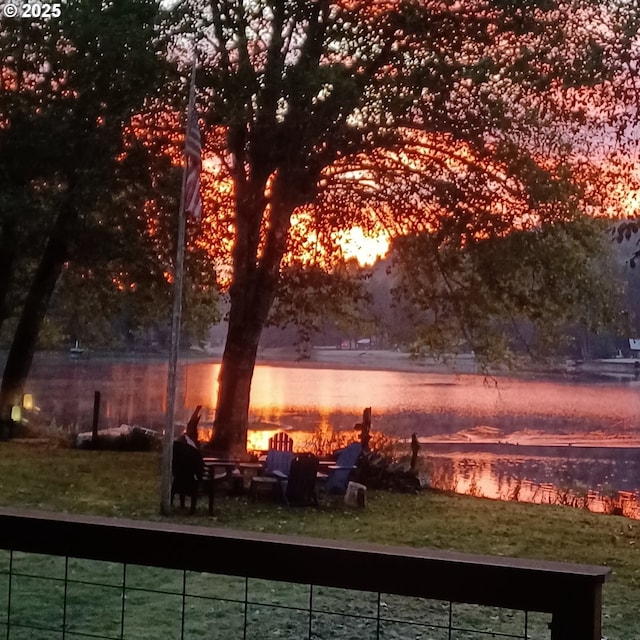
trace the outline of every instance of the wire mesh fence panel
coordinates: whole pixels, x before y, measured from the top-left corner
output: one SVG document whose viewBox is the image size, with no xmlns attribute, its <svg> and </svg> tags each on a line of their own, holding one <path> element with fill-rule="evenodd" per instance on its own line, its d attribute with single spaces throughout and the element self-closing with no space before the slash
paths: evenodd
<svg viewBox="0 0 640 640">
<path fill-rule="evenodd" d="M 247 585 L 247 581 L 245 577 L 223 575 L 214 573 L 187 571 L 185 578 L 185 595 L 206 598 L 244 602 Z"/>
<path fill-rule="evenodd" d="M 66 559 L 64 556 L 57 556 L 45 554 L 15 551 L 10 556 L 10 569 L 12 573 L 26 575 L 36 575 L 43 578 L 64 579 L 65 575 Z"/>
<path fill-rule="evenodd" d="M 0 549 L 0 572 L 4 573 L 9 571 L 11 560 L 11 551 L 2 549 Z"/>
<path fill-rule="evenodd" d="M 448 601 L 430 599 L 408 596 L 402 596 L 391 594 L 381 594 L 381 617 L 390 621 L 422 624 L 434 628 L 448 628 L 450 624 L 451 605 Z"/>
<path fill-rule="evenodd" d="M 463 640 L 486 637 L 491 634 L 497 637 L 520 638 L 526 638 L 527 632 L 527 617 L 524 611 L 516 611 L 509 609 L 460 603 L 454 603 L 451 608 L 451 627 L 456 630 L 453 637 Z"/>
<path fill-rule="evenodd" d="M 378 616 L 379 600 L 377 593 L 322 586 L 314 586 L 313 591 L 312 608 L 314 612 L 320 612 L 370 617 L 376 618 Z"/>
<path fill-rule="evenodd" d="M 529 640 L 548 640 L 551 636 L 551 630 L 550 632 L 552 618 L 551 614 L 547 613 L 532 612 L 528 612 L 527 617 L 527 636 Z"/>
<path fill-rule="evenodd" d="M 135 565 L 33 554 L 1 552 L 0 557 L 0 602 L 7 603 L 0 614 L 2 636 L 8 640 L 27 638 L 72 637 L 89 637 L 119 640 L 195 640 L 202 637 L 237 638 L 256 640 L 266 637 L 297 640 L 471 640 L 486 638 L 521 638 L 525 640 L 548 640 L 550 615 L 546 614 L 528 614 L 523 611 L 348 589 Z"/>
<path fill-rule="evenodd" d="M 448 628 L 444 627 L 437 627 L 426 625 L 418 625 L 408 622 L 381 621 L 380 628 L 380 640 L 450 640 L 450 632 Z"/>
<path fill-rule="evenodd" d="M 4 638 L 6 635 L 6 631 L 5 627 L 8 622 L 9 606 L 9 595 L 10 575 L 9 571 L 10 561 L 8 552 L 0 551 L 0 625 L 4 625 L 0 629 L 0 638 Z"/>
<path fill-rule="evenodd" d="M 16 552 L 3 557 L 3 563 L 6 599 L 6 607 L 7 637 L 11 640 L 24 638 L 57 637 L 64 629 L 65 579 L 65 558 L 40 554 Z"/>
<path fill-rule="evenodd" d="M 312 615 L 311 634 L 310 639 L 315 640 L 377 640 L 379 629 L 377 620 L 363 617 L 340 614 L 315 613 Z"/>
<path fill-rule="evenodd" d="M 90 560 L 77 558 L 69 558 L 67 568 L 67 573 L 69 581 L 84 582 L 91 584 L 116 587 L 122 587 L 125 575 L 123 563 Z"/>
<path fill-rule="evenodd" d="M 126 571 L 126 589 L 139 589 L 153 591 L 160 591 L 173 594 L 182 593 L 183 588 L 184 572 L 181 570 L 152 567 L 134 564 L 128 564 Z"/>
<path fill-rule="evenodd" d="M 247 583 L 247 600 L 252 603 L 260 603 L 272 605 L 277 605 L 308 610 L 309 606 L 311 590 L 310 585 L 250 578 Z"/>
<path fill-rule="evenodd" d="M 182 618 L 183 598 L 181 594 L 164 593 L 157 590 L 127 589 L 125 591 L 125 600 L 123 626 L 125 640 L 157 640 L 161 638 L 165 640 L 182 640 Z"/>
<path fill-rule="evenodd" d="M 547 640 L 551 637 L 550 624 L 551 616 L 506 608 L 492 607 L 461 603 L 454 603 L 451 608 L 452 628 L 456 631 L 452 635 L 452 639 L 461 640 L 473 640 L 490 637 L 501 638 L 520 638 L 532 640 Z"/>
<path fill-rule="evenodd" d="M 243 532 L 209 531 L 150 523 L 110 524 L 106 519 L 17 515 L 3 515 L 0 531 L 3 546 L 16 551 L 0 550 L 0 640 L 66 640 L 86 638 L 109 640 L 188 640 L 212 639 L 257 640 L 271 637 L 283 640 L 482 640 L 489 638 L 550 640 L 552 616 L 560 632 L 582 640 L 599 638 L 600 595 L 607 569 L 592 566 L 481 557 L 425 550 L 380 549 L 316 542 L 312 545 L 288 537 L 243 537 Z M 72 548 L 97 560 L 65 557 Z M 421 574 L 426 582 L 414 583 L 403 577 Z M 523 610 L 532 607 L 555 613 L 534 613 Z M 433 599 L 398 593 L 429 594 Z M 485 602 L 483 606 L 463 602 Z"/>
<path fill-rule="evenodd" d="M 122 617 L 122 587 L 96 585 L 85 582 L 74 582 L 70 581 L 67 586 L 65 620 L 65 631 L 77 634 L 103 636 L 110 638 L 119 638 L 121 633 Z"/>
<path fill-rule="evenodd" d="M 29 628 L 12 628 L 10 633 L 9 640 L 65 640 L 62 631 L 57 632 L 38 629 L 37 631 Z"/>
<path fill-rule="evenodd" d="M 224 639 L 243 640 L 245 628 L 245 602 L 236 602 L 227 600 L 202 598 L 188 596 L 185 600 L 184 631 L 184 640 L 193 640 L 207 638 L 212 639 L 217 638 Z"/>
<path fill-rule="evenodd" d="M 9 623 L 12 628 L 17 627 L 39 630 L 63 631 L 64 622 L 64 607 L 65 583 L 63 578 L 57 579 L 48 577 L 26 576 L 13 573 L 11 577 L 11 583 L 9 613 Z"/>
<path fill-rule="evenodd" d="M 263 604 L 248 604 L 247 612 L 246 640 L 264 640 L 264 638 L 277 638 L 281 640 L 297 640 L 308 638 L 309 622 L 309 612 L 305 610 L 284 609 L 271 607 Z"/>
</svg>

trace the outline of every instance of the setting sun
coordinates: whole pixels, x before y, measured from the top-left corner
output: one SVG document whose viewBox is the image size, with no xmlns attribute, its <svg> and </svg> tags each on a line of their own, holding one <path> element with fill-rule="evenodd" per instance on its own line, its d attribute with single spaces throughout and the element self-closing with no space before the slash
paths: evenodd
<svg viewBox="0 0 640 640">
<path fill-rule="evenodd" d="M 389 247 L 389 240 L 387 236 L 383 234 L 373 237 L 366 236 L 361 227 L 356 227 L 345 232 L 341 237 L 339 243 L 346 259 L 356 258 L 360 266 L 371 265 L 387 254 Z"/>
</svg>

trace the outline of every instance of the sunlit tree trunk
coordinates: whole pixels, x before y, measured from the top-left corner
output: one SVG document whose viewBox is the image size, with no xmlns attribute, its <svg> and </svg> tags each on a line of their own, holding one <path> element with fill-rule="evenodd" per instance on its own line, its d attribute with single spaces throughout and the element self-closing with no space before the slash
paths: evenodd
<svg viewBox="0 0 640 640">
<path fill-rule="evenodd" d="M 249 314 L 240 315 L 232 302 L 227 338 L 221 366 L 213 446 L 222 453 L 237 454 L 246 450 L 250 392 L 258 345 L 262 327 L 258 325 L 257 319 Z"/>
<path fill-rule="evenodd" d="M 275 297 L 279 279 L 280 263 L 285 252 L 291 214 L 297 203 L 288 193 L 286 174 L 282 174 L 275 182 L 269 204 L 269 227 L 264 244 L 260 247 L 260 229 L 266 206 L 264 195 L 266 177 L 249 186 L 242 185 L 238 188 L 237 203 L 237 232 L 234 250 L 234 280 L 230 292 L 230 306 L 228 330 L 219 378 L 218 397 L 212 442 L 212 447 L 221 454 L 236 455 L 246 451 L 250 391 L 260 337 Z"/>
</svg>

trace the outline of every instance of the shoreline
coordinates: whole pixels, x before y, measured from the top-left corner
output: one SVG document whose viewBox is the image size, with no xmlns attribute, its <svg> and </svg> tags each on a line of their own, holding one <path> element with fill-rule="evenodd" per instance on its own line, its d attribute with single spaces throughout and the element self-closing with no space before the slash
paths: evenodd
<svg viewBox="0 0 640 640">
<path fill-rule="evenodd" d="M 440 358 L 417 356 L 404 351 L 373 349 L 339 349 L 331 347 L 314 347 L 309 357 L 301 358 L 294 348 L 264 348 L 257 350 L 256 365 L 267 365 L 287 367 L 318 368 L 348 370 L 365 370 L 448 375 L 452 376 L 475 375 L 490 379 L 503 377 L 520 378 L 545 378 L 552 379 L 577 377 L 559 369 L 559 365 L 537 368 L 527 367 L 510 369 L 505 366 L 497 365 L 485 371 L 477 363 L 473 353 L 453 354 Z M 211 358 L 212 362 L 221 362 L 223 348 L 219 347 L 195 352 L 201 353 L 204 358 Z"/>
<path fill-rule="evenodd" d="M 597 360 L 577 364 L 570 360 L 537 366 L 527 363 L 519 367 L 509 368 L 504 365 L 495 365 L 485 370 L 476 361 L 473 353 L 452 354 L 441 358 L 415 356 L 403 351 L 376 349 L 341 349 L 318 346 L 312 349 L 308 357 L 303 357 L 292 347 L 259 347 L 256 358 L 256 365 L 267 365 L 287 367 L 320 368 L 412 372 L 457 375 L 475 375 L 491 378 L 512 377 L 510 378 L 565 380 L 612 379 L 639 380 L 640 370 L 634 363 L 639 362 L 635 359 L 613 359 Z M 119 361 L 123 362 L 168 361 L 168 353 L 144 351 L 115 352 L 86 350 L 81 356 L 72 357 L 65 351 L 40 351 L 35 354 L 36 360 L 60 360 L 77 364 L 93 361 Z M 202 348 L 193 347 L 180 353 L 179 360 L 181 364 L 211 363 L 217 364 L 221 363 L 224 346 L 218 346 Z M 0 351 L 0 364 L 6 359 L 6 351 Z"/>
<path fill-rule="evenodd" d="M 309 357 L 302 358 L 293 347 L 259 348 L 256 358 L 256 365 L 266 365 L 312 368 L 361 369 L 388 371 L 425 372 L 456 374 L 471 374 L 478 373 L 474 357 L 470 354 L 463 354 L 449 359 L 437 360 L 433 358 L 416 358 L 409 353 L 391 350 L 352 350 L 329 348 L 314 348 Z M 73 364 L 81 364 L 86 362 L 111 361 L 131 362 L 168 361 L 168 354 L 160 352 L 120 352 L 92 351 L 87 350 L 82 356 L 73 357 L 64 351 L 40 351 L 35 354 L 35 359 L 64 361 Z M 216 364 L 222 362 L 223 346 L 203 348 L 193 348 L 180 352 L 179 359 L 180 364 L 212 363 Z M 0 363 L 5 359 L 6 353 L 0 351 Z"/>
<path fill-rule="evenodd" d="M 519 367 L 509 368 L 505 365 L 495 365 L 485 370 L 476 361 L 473 353 L 451 354 L 440 359 L 424 356 L 418 357 L 406 352 L 391 350 L 359 350 L 338 349 L 330 347 L 314 347 L 310 357 L 303 358 L 292 348 L 267 348 L 259 349 L 256 360 L 256 365 L 269 365 L 286 367 L 327 368 L 350 370 L 394 371 L 411 373 L 440 374 L 455 376 L 474 375 L 489 379 L 496 378 L 535 379 L 579 381 L 596 380 L 603 381 L 612 380 L 640 380 L 633 365 L 623 361 L 612 360 L 594 361 L 576 367 L 571 361 L 566 361 L 536 366 L 529 363 Z M 211 357 L 213 362 L 220 362 L 222 355 L 222 348 L 195 352 L 202 353 L 204 358 Z M 636 361 L 630 358 L 631 363 Z"/>
<path fill-rule="evenodd" d="M 389 371 L 424 372 L 459 374 L 473 374 L 478 373 L 475 358 L 471 355 L 463 355 L 440 361 L 433 358 L 416 358 L 409 353 L 391 350 L 355 350 L 324 348 L 314 348 L 309 358 L 301 358 L 293 349 L 281 348 L 266 348 L 258 351 L 256 364 L 280 364 L 284 366 L 297 366 L 313 368 L 363 369 Z"/>
</svg>

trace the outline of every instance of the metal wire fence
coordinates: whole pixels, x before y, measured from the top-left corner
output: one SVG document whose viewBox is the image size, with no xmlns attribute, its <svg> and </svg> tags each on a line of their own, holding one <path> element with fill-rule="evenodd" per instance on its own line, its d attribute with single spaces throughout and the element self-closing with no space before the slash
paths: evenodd
<svg viewBox="0 0 640 640">
<path fill-rule="evenodd" d="M 424 638 L 436 640 L 495 638 L 545 639 L 550 637 L 550 615 L 493 607 L 486 607 L 398 595 L 180 570 L 8 551 L 0 552 L 0 599 L 5 603 L 1 627 L 5 640 L 79 638 L 99 638 L 105 640 L 227 638 L 247 640 L 274 638 L 321 640 L 330 639 L 394 640 Z"/>
<path fill-rule="evenodd" d="M 582 620 L 593 612 L 589 603 L 599 603 L 599 589 L 606 571 L 588 566 L 575 582 L 576 566 L 542 563 L 534 564 L 458 554 L 440 555 L 408 549 L 362 548 L 316 541 L 140 523 L 69 517 L 63 520 L 39 516 L 4 516 L 0 510 L 0 585 L 0 640 L 95 638 L 106 640 L 282 639 L 287 640 L 477 640 L 492 638 L 599 640 L 599 619 L 585 626 Z M 579 616 L 562 621 L 564 608 L 577 606 Z M 579 586 L 587 579 L 593 592 Z"/>
</svg>

